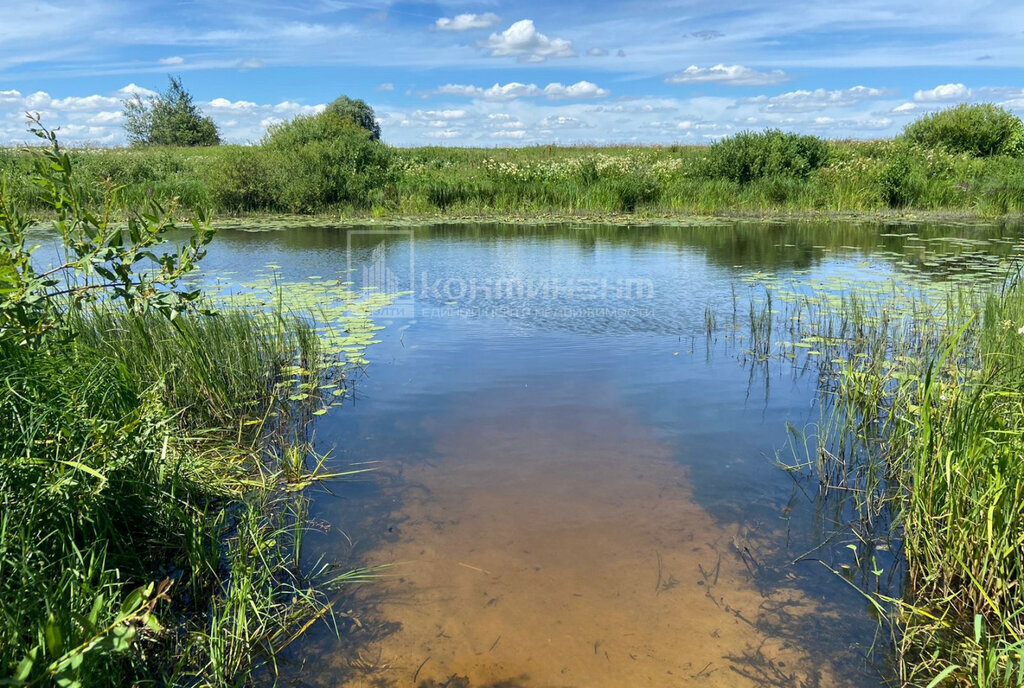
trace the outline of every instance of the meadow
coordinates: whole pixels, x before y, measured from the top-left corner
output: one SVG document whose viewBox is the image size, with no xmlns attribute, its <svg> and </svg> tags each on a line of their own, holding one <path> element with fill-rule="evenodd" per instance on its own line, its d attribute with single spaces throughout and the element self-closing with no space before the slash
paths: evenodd
<svg viewBox="0 0 1024 688">
<path fill-rule="evenodd" d="M 299 214 L 378 219 L 504 218 L 547 215 L 571 218 L 596 218 L 621 214 L 646 217 L 738 215 L 925 214 L 995 219 L 1024 213 L 1024 166 L 1014 149 L 987 155 L 956 149 L 928 140 L 826 141 L 777 133 L 773 135 L 743 134 L 713 146 L 619 147 L 441 148 L 431 147 L 400 149 L 350 137 L 307 142 L 265 140 L 261 145 L 196 148 L 156 147 L 76 150 L 72 156 L 81 179 L 101 195 L 100 183 L 106 181 L 118 187 L 123 207 L 134 207 L 150 198 L 177 198 L 184 209 L 208 209 L 222 215 Z M 36 191 L 28 181 L 29 158 L 22 151 L 0 150 L 0 168 L 10 175 L 10 192 L 28 207 L 38 206 Z"/>
</svg>

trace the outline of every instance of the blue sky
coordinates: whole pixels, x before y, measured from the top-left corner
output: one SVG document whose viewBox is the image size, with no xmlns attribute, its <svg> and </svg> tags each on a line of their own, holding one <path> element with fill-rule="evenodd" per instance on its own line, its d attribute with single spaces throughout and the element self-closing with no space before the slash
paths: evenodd
<svg viewBox="0 0 1024 688">
<path fill-rule="evenodd" d="M 524 145 L 542 143 L 705 143 L 741 130 L 774 127 L 835 138 L 873 138 L 893 135 L 922 113 L 962 102 L 995 102 L 1024 115 L 1024 3 L 1006 0 L 852 0 L 812 4 L 795 0 L 689 0 L 610 2 L 407 2 L 328 0 L 0 0 L 0 145 L 25 141 L 24 111 L 39 111 L 47 124 L 61 125 L 65 141 L 114 146 L 124 142 L 119 102 L 126 97 L 165 89 L 168 73 L 178 75 L 229 142 L 257 142 L 269 124 L 316 111 L 340 93 L 364 99 L 376 109 L 385 140 L 396 145 Z"/>
</svg>

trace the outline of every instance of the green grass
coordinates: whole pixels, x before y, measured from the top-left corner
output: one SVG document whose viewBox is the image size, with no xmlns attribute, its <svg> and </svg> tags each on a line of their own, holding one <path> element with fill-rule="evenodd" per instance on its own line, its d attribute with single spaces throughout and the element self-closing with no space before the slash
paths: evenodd
<svg viewBox="0 0 1024 688">
<path fill-rule="evenodd" d="M 1020 587 L 1024 565 L 1024 348 L 1024 286 L 977 274 L 972 280 L 939 284 L 917 281 L 881 284 L 876 288 L 834 285 L 808 292 L 776 285 L 774 299 L 752 307 L 747 344 L 757 361 L 781 355 L 820 374 L 823 416 L 806 438 L 798 432 L 788 469 L 814 473 L 824 495 L 844 502 L 856 518 L 860 543 L 852 557 L 862 574 L 857 584 L 885 621 L 897 651 L 896 678 L 900 685 L 927 687 L 944 686 L 1008 687 L 1024 685 L 1024 590 Z M 874 560 L 875 547 L 894 538 L 901 543 L 907 574 L 900 598 L 886 592 L 885 573 Z M 765 310 L 772 310 L 776 331 L 766 326 Z"/>
<path fill-rule="evenodd" d="M 315 618 L 330 619 L 329 581 L 324 569 L 304 570 L 298 565 L 306 507 L 301 489 L 316 481 L 319 465 L 307 467 L 306 421 L 318 405 L 327 362 L 312 326 L 304 320 L 230 308 L 214 316 L 186 315 L 174 320 L 101 309 L 72 316 L 73 340 L 32 348 L 0 340 L 0 595 L 0 675 L 17 685 L 247 685 L 256 670 L 272 670 L 274 654 Z"/>
<path fill-rule="evenodd" d="M 621 213 L 643 216 L 820 213 L 933 212 L 991 218 L 1024 213 L 1024 169 L 1019 158 L 1003 155 L 982 157 L 895 140 L 866 142 L 826 142 L 811 165 L 758 162 L 758 177 L 736 181 L 718 172 L 709 147 L 539 147 L 515 149 L 422 148 L 395 149 L 373 161 L 373 172 L 361 173 L 340 197 L 332 176 L 339 167 L 329 152 L 305 151 L 303 160 L 291 160 L 285 151 L 234 146 L 199 149 L 154 148 L 75 151 L 76 173 L 89 183 L 108 178 L 122 187 L 122 204 L 135 208 L 150 194 L 158 198 L 178 197 L 183 208 L 207 208 L 222 213 L 329 213 L 337 216 L 391 218 L 499 217 L 551 213 L 573 217 Z M 13 151 L 0 151 L 0 168 L 12 172 L 12 192 L 27 205 L 33 206 L 35 191 L 25 176 L 26 155 Z M 298 167 L 318 183 L 302 190 L 286 170 Z"/>
</svg>

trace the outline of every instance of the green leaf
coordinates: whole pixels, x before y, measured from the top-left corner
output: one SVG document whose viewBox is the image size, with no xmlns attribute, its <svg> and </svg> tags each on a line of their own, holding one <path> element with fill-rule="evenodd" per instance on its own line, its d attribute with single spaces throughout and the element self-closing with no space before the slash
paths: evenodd
<svg viewBox="0 0 1024 688">
<path fill-rule="evenodd" d="M 16 668 L 14 674 L 13 679 L 18 682 L 25 682 L 28 678 L 30 674 L 36 658 L 38 648 L 33 648 L 19 663 Z"/>
<path fill-rule="evenodd" d="M 60 627 L 52 613 L 51 613 L 48 618 L 44 628 L 44 632 L 47 649 L 51 657 L 59 657 L 63 651 L 63 636 Z"/>
</svg>

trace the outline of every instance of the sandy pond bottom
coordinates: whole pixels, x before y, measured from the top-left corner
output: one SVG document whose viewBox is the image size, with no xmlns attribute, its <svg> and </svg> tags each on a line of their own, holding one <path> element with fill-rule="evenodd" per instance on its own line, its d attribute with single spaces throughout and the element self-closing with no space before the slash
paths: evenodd
<svg viewBox="0 0 1024 688">
<path fill-rule="evenodd" d="M 328 685 L 361 686 L 830 686 L 843 684 L 825 659 L 794 642 L 802 618 L 820 613 L 814 602 L 786 585 L 760 590 L 753 575 L 759 543 L 752 534 L 719 525 L 695 503 L 685 470 L 635 422 L 606 412 L 552 413 L 549 407 L 527 412 L 519 408 L 514 420 L 482 411 L 460 423 L 445 423 L 446 431 L 438 438 L 437 462 L 393 462 L 387 470 L 402 474 L 403 496 L 393 518 L 399 536 L 370 553 L 369 564 L 402 562 L 392 577 L 367 589 L 355 608 L 370 609 L 393 628 L 351 655 L 335 654 L 318 671 Z"/>
</svg>

